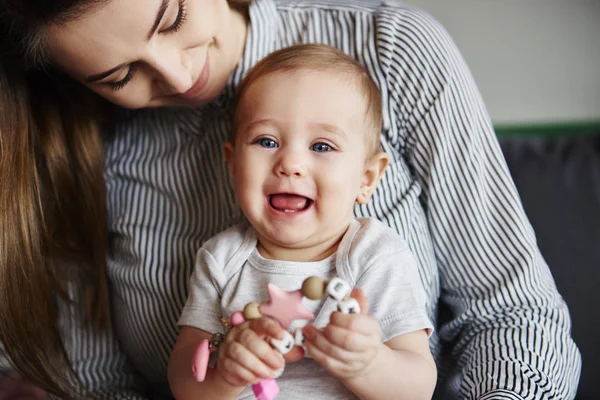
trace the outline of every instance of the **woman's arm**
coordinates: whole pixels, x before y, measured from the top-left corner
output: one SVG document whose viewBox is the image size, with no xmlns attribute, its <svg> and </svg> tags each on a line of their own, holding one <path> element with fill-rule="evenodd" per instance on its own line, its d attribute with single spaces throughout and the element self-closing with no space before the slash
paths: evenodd
<svg viewBox="0 0 600 400">
<path fill-rule="evenodd" d="M 397 41 L 382 50 L 382 57 L 388 65 L 390 88 L 405 88 L 394 101 L 403 101 L 396 116 L 407 129 L 398 149 L 405 157 L 422 189 L 421 199 L 424 206 L 440 273 L 441 301 L 451 309 L 452 318 L 438 329 L 440 339 L 453 344 L 460 371 L 461 395 L 468 399 L 511 398 L 527 399 L 552 398 L 571 399 L 575 395 L 581 367 L 580 354 L 570 335 L 571 323 L 567 307 L 557 290 L 550 272 L 536 244 L 536 238 L 526 216 L 499 147 L 490 119 L 471 75 L 456 47 L 442 27 L 426 14 L 415 12 L 409 21 L 398 18 L 395 24 L 386 24 L 387 34 L 392 30 Z M 418 68 L 419 80 L 406 80 L 416 72 L 406 68 Z M 410 54 L 410 65 L 402 64 Z"/>
</svg>

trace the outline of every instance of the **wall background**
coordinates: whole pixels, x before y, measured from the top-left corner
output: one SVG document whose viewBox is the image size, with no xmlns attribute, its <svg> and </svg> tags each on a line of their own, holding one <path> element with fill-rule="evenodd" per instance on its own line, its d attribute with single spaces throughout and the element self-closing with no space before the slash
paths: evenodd
<svg viewBox="0 0 600 400">
<path fill-rule="evenodd" d="M 449 1 L 429 0 L 402 0 L 404 4 L 414 5 L 427 11 L 442 23 L 454 39 L 470 67 L 496 127 L 501 130 L 518 130 L 529 126 L 578 130 L 600 127 L 600 0 L 453 0 Z"/>
</svg>

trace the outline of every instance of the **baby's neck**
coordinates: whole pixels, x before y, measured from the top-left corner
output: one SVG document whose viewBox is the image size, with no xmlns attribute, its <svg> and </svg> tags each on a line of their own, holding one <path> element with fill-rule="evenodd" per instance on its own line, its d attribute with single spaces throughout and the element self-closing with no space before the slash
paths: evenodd
<svg viewBox="0 0 600 400">
<path fill-rule="evenodd" d="M 306 246 L 294 246 L 284 247 L 265 238 L 261 237 L 258 238 L 257 250 L 263 258 L 276 260 L 302 262 L 313 262 L 323 260 L 336 252 L 342 239 L 348 228 L 347 226 L 337 234 L 326 240 L 314 245 Z"/>
</svg>

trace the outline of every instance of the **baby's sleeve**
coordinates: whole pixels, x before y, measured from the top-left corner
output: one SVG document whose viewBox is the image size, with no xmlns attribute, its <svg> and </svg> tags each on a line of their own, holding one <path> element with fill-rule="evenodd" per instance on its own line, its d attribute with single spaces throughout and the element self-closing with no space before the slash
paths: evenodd
<svg viewBox="0 0 600 400">
<path fill-rule="evenodd" d="M 194 271 L 189 280 L 188 287 L 188 295 L 186 303 L 178 322 L 178 326 L 191 326 L 211 333 L 223 331 L 223 327 L 220 321 L 222 315 L 221 300 L 224 277 L 222 270 L 222 266 L 219 266 L 209 251 L 202 247 L 198 252 L 196 256 Z"/>
<path fill-rule="evenodd" d="M 369 301 L 369 313 L 379 321 L 382 331 L 382 341 L 387 341 L 399 335 L 426 329 L 429 336 L 433 331 L 433 326 L 427 313 L 425 302 L 425 294 L 420 280 L 416 261 L 408 246 L 404 245 L 394 251 L 386 252 L 377 256 L 373 260 L 358 279 L 356 286 L 363 290 Z"/>
</svg>

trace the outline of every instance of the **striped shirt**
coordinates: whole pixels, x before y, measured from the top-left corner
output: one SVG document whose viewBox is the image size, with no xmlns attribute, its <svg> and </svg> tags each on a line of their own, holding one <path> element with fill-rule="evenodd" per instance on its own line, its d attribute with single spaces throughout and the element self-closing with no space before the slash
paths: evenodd
<svg viewBox="0 0 600 400">
<path fill-rule="evenodd" d="M 160 108 L 138 111 L 119 126 L 106 142 L 106 166 L 110 239 L 108 268 L 113 290 L 114 332 L 104 336 L 79 329 L 76 316 L 64 315 L 65 338 L 76 369 L 84 381 L 108 398 L 170 398 L 165 368 L 178 331 L 176 324 L 185 301 L 196 252 L 209 237 L 239 221 L 241 214 L 236 204 L 221 146 L 229 134 L 233 92 L 245 73 L 262 57 L 281 47 L 303 42 L 326 43 L 337 47 L 361 62 L 382 89 L 384 113 L 382 148 L 390 155 L 391 163 L 370 203 L 356 207 L 356 216 L 373 216 L 385 222 L 407 240 L 419 263 L 421 279 L 427 293 L 427 310 L 437 328 L 429 343 L 438 364 L 439 378 L 435 398 L 504 399 L 574 398 L 580 371 L 581 357 L 570 336 L 571 321 L 566 306 L 537 247 L 536 240 L 506 166 L 486 110 L 467 67 L 451 39 L 437 22 L 422 11 L 397 5 L 378 5 L 355 1 L 313 0 L 298 2 L 258 0 L 250 4 L 250 25 L 244 55 L 222 96 L 201 109 Z"/>
</svg>

